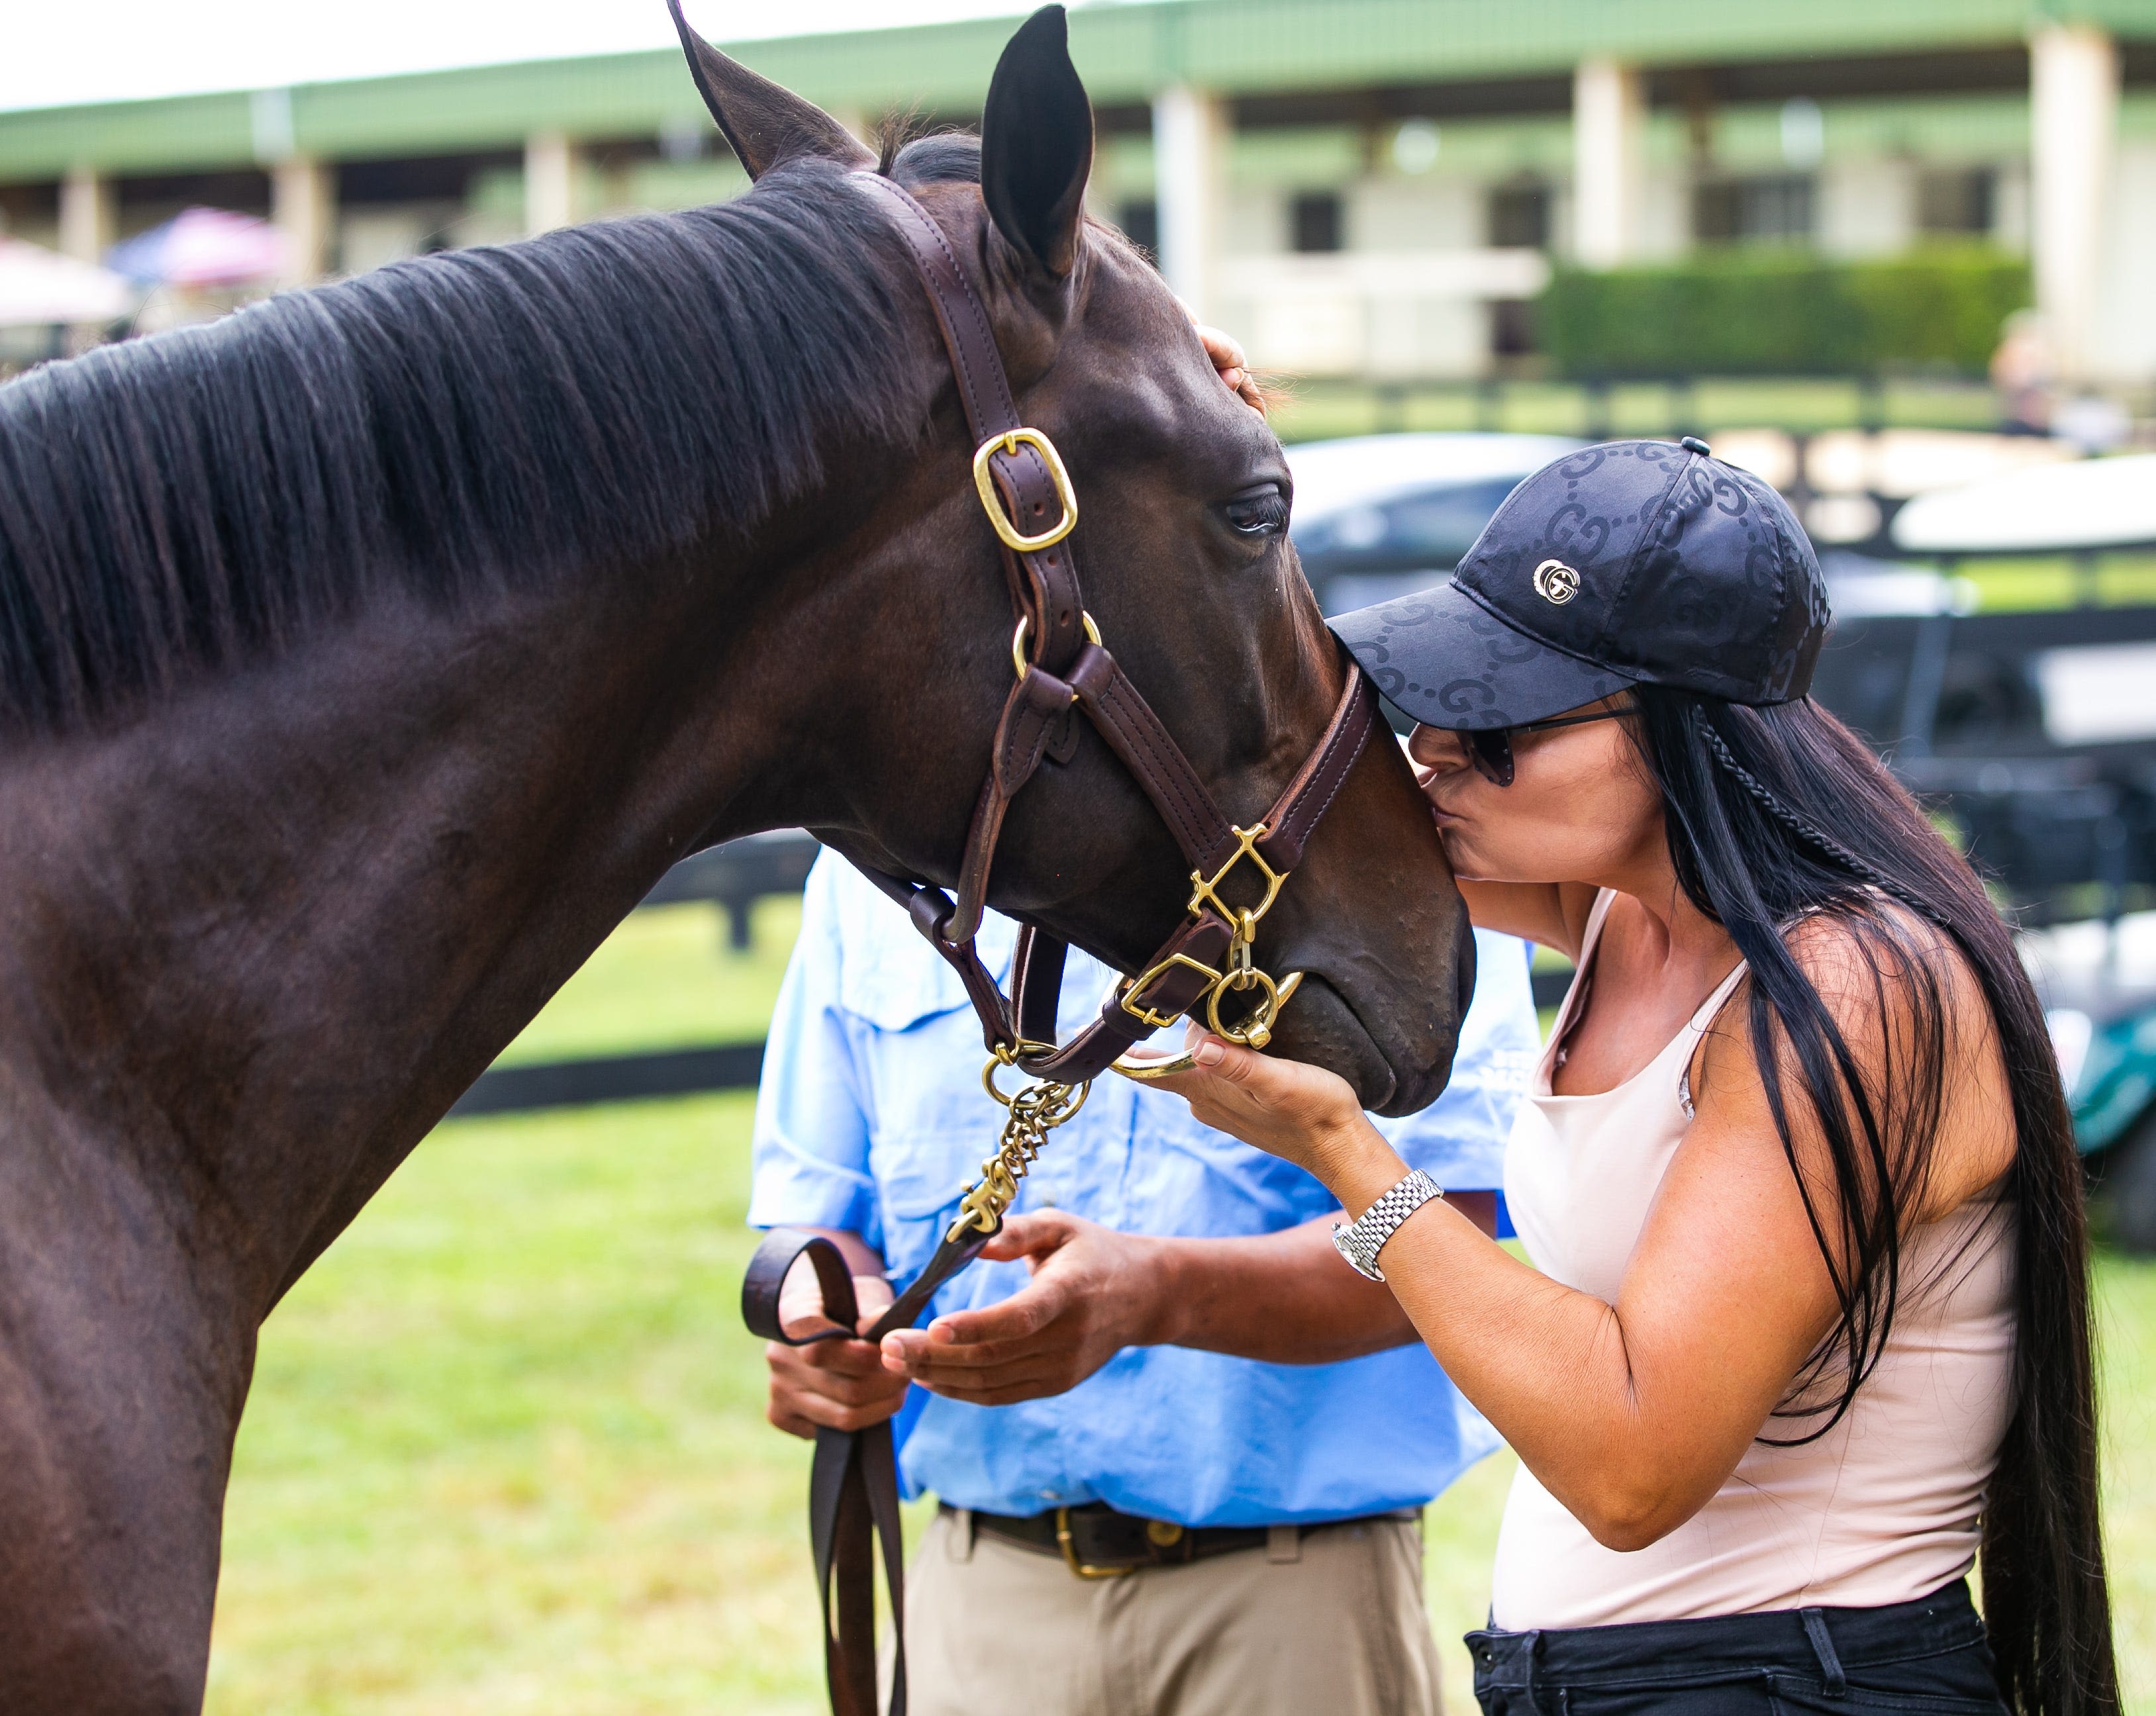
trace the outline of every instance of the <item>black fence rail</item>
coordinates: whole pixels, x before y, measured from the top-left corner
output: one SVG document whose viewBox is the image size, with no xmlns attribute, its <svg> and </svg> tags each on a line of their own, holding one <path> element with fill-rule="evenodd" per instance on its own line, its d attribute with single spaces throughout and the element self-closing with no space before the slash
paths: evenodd
<svg viewBox="0 0 2156 1716">
<path fill-rule="evenodd" d="M 765 1047 L 761 1041 L 495 1068 L 483 1075 L 449 1111 L 451 1119 L 652 1099 L 756 1087 L 760 1077 Z"/>
</svg>

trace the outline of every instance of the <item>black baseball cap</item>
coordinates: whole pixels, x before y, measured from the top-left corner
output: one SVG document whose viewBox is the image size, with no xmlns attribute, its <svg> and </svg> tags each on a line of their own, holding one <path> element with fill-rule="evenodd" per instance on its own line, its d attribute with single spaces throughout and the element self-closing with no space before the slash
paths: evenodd
<svg viewBox="0 0 2156 1716">
<path fill-rule="evenodd" d="M 1779 494 L 1756 476 L 1712 457 L 1707 443 L 1690 436 L 1679 443 L 1631 440 L 1589 447 L 1553 462 L 1522 481 L 1501 505 L 1446 585 L 1337 617 L 1330 623 L 1381 691 L 1413 720 L 1438 728 L 1477 730 L 1537 721 L 1646 682 L 1755 706 L 1791 701 L 1806 694 L 1830 617 L 1823 577 L 1810 540 Z"/>
</svg>

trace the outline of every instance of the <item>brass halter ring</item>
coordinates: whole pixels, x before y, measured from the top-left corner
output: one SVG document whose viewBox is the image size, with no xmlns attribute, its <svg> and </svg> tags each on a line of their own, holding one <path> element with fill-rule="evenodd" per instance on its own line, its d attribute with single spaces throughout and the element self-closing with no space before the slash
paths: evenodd
<svg viewBox="0 0 2156 1716">
<path fill-rule="evenodd" d="M 1012 657 L 1016 677 L 1022 682 L 1030 671 L 1031 664 L 1024 653 L 1029 628 L 1029 616 L 1021 616 L 1014 632 L 1012 647 Z M 1084 631 L 1090 642 L 1098 648 L 1101 643 L 1101 636 L 1090 612 L 1081 612 L 1081 621 Z"/>
<path fill-rule="evenodd" d="M 1303 972 L 1291 972 L 1277 985 L 1267 973 L 1253 966 L 1233 970 L 1209 991 L 1206 1001 L 1207 1022 L 1211 1031 L 1225 1040 L 1261 1051 L 1270 1042 L 1274 1024 L 1303 979 Z M 1260 989 L 1263 994 L 1250 1016 L 1237 1024 L 1224 1023 L 1219 1012 L 1221 996 L 1225 991 Z"/>
<path fill-rule="evenodd" d="M 1209 1028 L 1225 1040 L 1260 1050 L 1266 1048 L 1280 1014 L 1302 981 L 1303 973 L 1293 971 L 1278 982 L 1254 964 L 1253 951 L 1258 922 L 1271 909 L 1288 873 L 1274 868 L 1256 850 L 1256 843 L 1269 830 L 1261 822 L 1249 828 L 1234 827 L 1238 846 L 1209 878 L 1196 869 L 1191 873 L 1193 889 L 1186 908 L 1194 919 L 1209 910 L 1231 925 L 1231 940 L 1224 970 L 1216 971 L 1181 954 L 1173 955 L 1122 987 L 1121 1006 L 1137 1021 L 1158 1030 L 1174 1022 L 1175 1018 L 1131 1000 L 1172 965 L 1186 966 L 1209 980 L 1202 993 Z M 1264 879 L 1264 894 L 1256 906 L 1240 909 L 1229 905 L 1218 890 L 1230 872 L 1245 858 L 1258 868 Z M 1171 1064 L 1131 1059 L 1126 1055 L 1114 1063 L 1115 1069 L 1140 1080 L 1168 1077 L 1193 1065 L 1187 1057 L 1175 1057 Z M 1261 991 L 1249 1016 L 1231 1024 L 1220 1013 L 1223 994 L 1255 990 Z"/>
<path fill-rule="evenodd" d="M 1090 1095 L 1090 1082 L 1074 1087 L 1064 1086 L 1051 1081 L 1040 1081 L 1014 1094 L 1006 1094 L 996 1085 L 996 1073 L 999 1067 L 1014 1065 L 1018 1055 L 1053 1053 L 1054 1045 L 1026 1041 L 1013 1048 L 998 1046 L 983 1065 L 981 1081 L 987 1094 L 1006 1110 L 1031 1102 L 1037 1109 L 1055 1104 L 1053 1097 L 1043 1103 L 1043 1093 L 1075 1091 L 1075 1098 L 1049 1124 L 1057 1124 L 1075 1114 Z"/>
</svg>

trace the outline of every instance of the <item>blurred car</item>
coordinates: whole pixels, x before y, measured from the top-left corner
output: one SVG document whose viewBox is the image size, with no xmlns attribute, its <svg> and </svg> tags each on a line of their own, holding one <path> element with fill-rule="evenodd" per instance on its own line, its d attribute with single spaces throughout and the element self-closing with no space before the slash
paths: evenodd
<svg viewBox="0 0 2156 1716">
<path fill-rule="evenodd" d="M 1339 613 L 1431 587 L 1450 575 L 1503 499 L 1520 481 L 1549 462 L 1588 443 L 1561 437 L 1523 434 L 1432 433 L 1378 435 L 1296 444 L 1286 449 L 1296 486 L 1291 535 L 1304 568 L 1327 615 Z M 1837 616 L 1966 612 L 1974 603 L 1973 585 L 1902 563 L 1835 550 L 1820 557 Z"/>
<path fill-rule="evenodd" d="M 1522 479 L 1584 443 L 1563 437 L 1493 433 L 1414 433 L 1370 436 L 1296 444 L 1286 449 L 1296 485 L 1291 535 L 1322 609 L 1329 616 L 1431 587 L 1447 577 L 1503 499 Z"/>
<path fill-rule="evenodd" d="M 2149 955 L 2156 935 L 2156 914 L 2133 914 L 2114 923 L 2078 923 L 2023 936 L 2023 955 L 2039 987 L 2071 1108 L 2077 1149 L 2102 1186 L 2110 1237 L 2130 1252 L 2156 1253 L 2156 962 Z"/>
</svg>

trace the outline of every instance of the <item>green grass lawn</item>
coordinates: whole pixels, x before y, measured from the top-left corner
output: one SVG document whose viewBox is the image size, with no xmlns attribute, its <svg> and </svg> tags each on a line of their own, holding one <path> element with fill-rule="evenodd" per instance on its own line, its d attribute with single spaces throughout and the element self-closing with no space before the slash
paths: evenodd
<svg viewBox="0 0 2156 1716">
<path fill-rule="evenodd" d="M 266 1325 L 231 1491 L 208 1708 L 216 1716 L 773 1715 L 819 1709 L 821 1669 L 802 1514 L 808 1450 L 762 1423 L 761 1353 L 738 1323 L 751 1099 L 738 1094 L 448 1124 L 423 1146 Z M 793 928 L 793 906 L 772 902 L 761 915 L 752 955 L 726 955 L 715 912 L 674 907 L 632 919 L 520 1042 L 526 1057 L 755 1033 Z M 2102 1268 L 2112 1558 L 2133 1708 L 2156 1711 L 2156 1268 L 2107 1258 Z M 1455 1711 L 1471 1708 L 1459 1633 L 1479 1623 L 1510 1461 L 1502 1456 L 1473 1471 L 1431 1510 L 1430 1593 Z"/>
</svg>

